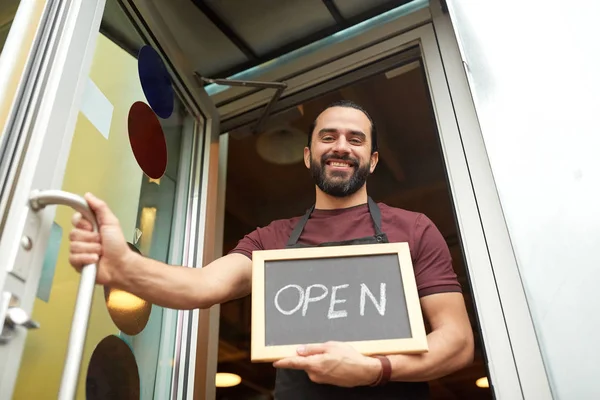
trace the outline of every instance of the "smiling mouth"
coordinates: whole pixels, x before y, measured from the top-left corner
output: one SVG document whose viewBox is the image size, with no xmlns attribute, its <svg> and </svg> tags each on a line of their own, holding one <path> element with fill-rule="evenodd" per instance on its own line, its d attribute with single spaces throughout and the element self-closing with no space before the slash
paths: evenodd
<svg viewBox="0 0 600 400">
<path fill-rule="evenodd" d="M 328 161 L 325 163 L 329 166 L 340 168 L 350 168 L 354 166 L 352 163 L 343 161 Z"/>
</svg>

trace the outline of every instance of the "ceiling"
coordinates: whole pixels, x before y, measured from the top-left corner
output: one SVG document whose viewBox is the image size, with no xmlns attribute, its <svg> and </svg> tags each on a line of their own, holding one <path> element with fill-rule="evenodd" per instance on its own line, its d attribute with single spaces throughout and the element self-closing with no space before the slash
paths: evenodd
<svg viewBox="0 0 600 400">
<path fill-rule="evenodd" d="M 472 325 L 477 325 L 450 194 L 435 121 L 424 74 L 418 61 L 359 81 L 335 91 L 323 94 L 297 107 L 270 118 L 264 130 L 293 128 L 303 133 L 302 141 L 290 140 L 287 150 L 280 146 L 280 151 L 301 153 L 306 142 L 309 126 L 320 111 L 329 103 L 343 98 L 353 100 L 367 109 L 377 125 L 380 154 L 380 161 L 375 172 L 368 180 L 369 194 L 376 200 L 390 205 L 424 213 L 435 223 L 446 240 L 453 256 L 454 268 L 463 287 Z M 224 252 L 231 250 L 243 235 L 276 219 L 301 215 L 314 201 L 314 184 L 302 160 L 286 165 L 273 164 L 262 158 L 256 148 L 262 135 L 247 135 L 247 130 L 230 132 L 226 197 Z M 223 304 L 221 311 L 219 371 L 239 373 L 245 382 L 235 388 L 219 389 L 218 399 L 251 399 L 263 392 L 268 397 L 274 381 L 274 371 L 270 364 L 251 364 L 249 360 L 250 332 L 250 297 Z M 433 399 L 491 399 L 490 391 L 475 386 L 475 380 L 486 375 L 478 329 L 474 329 L 477 342 L 477 356 L 474 364 L 467 369 L 432 383 Z"/>
<path fill-rule="evenodd" d="M 173 38 L 196 72 L 206 78 L 225 78 L 269 61 L 411 1 L 407 0 L 262 0 L 171 0 L 167 2 L 159 0 L 147 0 L 159 13 L 170 29 Z M 120 9 L 117 0 L 108 0 L 102 22 L 101 32 L 133 54 L 144 44 Z"/>
</svg>

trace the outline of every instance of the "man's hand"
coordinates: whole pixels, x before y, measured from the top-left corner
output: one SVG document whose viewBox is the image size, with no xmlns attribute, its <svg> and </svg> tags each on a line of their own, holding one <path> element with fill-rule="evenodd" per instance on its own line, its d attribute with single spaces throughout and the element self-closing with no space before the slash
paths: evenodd
<svg viewBox="0 0 600 400">
<path fill-rule="evenodd" d="M 302 346 L 297 351 L 299 355 L 279 360 L 273 364 L 275 368 L 297 369 L 306 371 L 309 377 L 314 383 L 329 384 L 344 387 L 366 386 L 376 381 L 381 371 L 381 362 L 374 358 L 364 356 L 349 345 L 344 343 L 336 342 L 327 342 L 327 343 Z"/>
<path fill-rule="evenodd" d="M 79 273 L 84 265 L 98 263 L 96 283 L 103 285 L 110 284 L 118 280 L 117 276 L 127 262 L 127 260 L 135 254 L 130 250 L 124 237 L 118 220 L 108 207 L 105 202 L 88 193 L 84 196 L 90 207 L 96 216 L 99 229 L 98 233 L 92 232 L 92 225 L 78 213 L 74 214 L 72 221 L 74 228 L 70 234 L 70 251 L 69 262 Z"/>
</svg>

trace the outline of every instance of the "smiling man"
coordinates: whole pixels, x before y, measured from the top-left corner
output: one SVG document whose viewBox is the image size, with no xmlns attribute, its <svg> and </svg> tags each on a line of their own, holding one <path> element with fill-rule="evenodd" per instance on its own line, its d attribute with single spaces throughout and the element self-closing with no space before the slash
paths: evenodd
<svg viewBox="0 0 600 400">
<path fill-rule="evenodd" d="M 247 295 L 251 292 L 252 251 L 314 246 L 372 244 L 391 242 L 409 242 L 422 310 L 431 328 L 428 338 L 429 352 L 419 355 L 393 355 L 386 357 L 366 357 L 344 343 L 333 342 L 299 347 L 297 356 L 280 360 L 273 364 L 278 368 L 274 398 L 284 400 L 309 399 L 428 399 L 428 381 L 442 377 L 466 366 L 473 358 L 473 338 L 460 287 L 452 267 L 449 250 L 440 232 L 425 215 L 375 203 L 367 194 L 366 181 L 378 163 L 377 136 L 375 125 L 366 111 L 354 103 L 343 101 L 328 106 L 317 118 L 311 127 L 307 146 L 304 151 L 304 160 L 315 181 L 316 201 L 303 217 L 275 221 L 246 235 L 231 253 L 198 270 L 168 265 L 140 256 L 128 248 L 117 219 L 104 202 L 89 194 L 85 197 L 96 214 L 100 228 L 100 234 L 91 233 L 91 225 L 76 214 L 73 222 L 75 227 L 70 236 L 71 246 L 70 262 L 79 271 L 84 264 L 98 262 L 97 282 L 127 291 L 163 307 L 182 309 L 205 308 Z"/>
</svg>

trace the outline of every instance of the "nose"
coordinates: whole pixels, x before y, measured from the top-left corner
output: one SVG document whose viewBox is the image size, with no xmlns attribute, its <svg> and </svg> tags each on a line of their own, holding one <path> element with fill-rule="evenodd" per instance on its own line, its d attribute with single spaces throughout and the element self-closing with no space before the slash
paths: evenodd
<svg viewBox="0 0 600 400">
<path fill-rule="evenodd" d="M 335 153 L 342 154 L 346 154 L 350 153 L 350 147 L 348 142 L 345 137 L 345 135 L 340 135 L 335 142 L 332 151 Z"/>
</svg>

